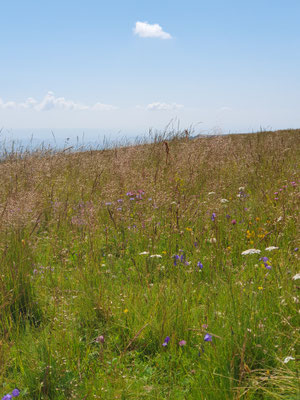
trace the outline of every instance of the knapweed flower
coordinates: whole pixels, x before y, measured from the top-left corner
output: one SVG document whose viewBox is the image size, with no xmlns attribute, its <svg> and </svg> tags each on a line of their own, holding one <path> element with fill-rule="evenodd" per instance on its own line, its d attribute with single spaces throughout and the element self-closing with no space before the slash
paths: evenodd
<svg viewBox="0 0 300 400">
<path fill-rule="evenodd" d="M 170 338 L 171 337 L 167 336 L 164 341 L 162 345 L 162 346 L 166 347 L 164 346 L 167 346 L 170 340 Z"/>
<path fill-rule="evenodd" d="M 271 251 L 279 249 L 279 247 L 271 246 L 264 249 L 267 251 Z"/>
<path fill-rule="evenodd" d="M 260 254 L 261 252 L 261 250 L 257 249 L 249 249 L 244 251 L 240 254 L 243 255 L 256 254 Z"/>
<path fill-rule="evenodd" d="M 235 225 L 237 222 L 234 218 L 232 221 L 231 219 L 231 224 Z"/>
<path fill-rule="evenodd" d="M 208 334 L 207 333 L 204 337 L 204 341 L 208 342 L 212 342 L 212 335 Z"/>
<path fill-rule="evenodd" d="M 186 345 L 186 341 L 185 340 L 181 340 L 179 343 L 179 347 L 180 346 L 182 347 Z"/>
<path fill-rule="evenodd" d="M 300 279 L 300 273 L 298 273 L 292 277 L 292 281 L 293 279 L 295 281 Z"/>
<path fill-rule="evenodd" d="M 102 335 L 98 336 L 95 340 L 95 342 L 100 343 L 104 343 L 105 341 L 104 337 L 105 336 Z"/>
<path fill-rule="evenodd" d="M 199 269 L 203 269 L 203 265 L 199 260 L 197 263 L 197 266 Z"/>
<path fill-rule="evenodd" d="M 211 219 L 214 223 L 216 217 L 216 213 L 212 213 Z"/>
</svg>

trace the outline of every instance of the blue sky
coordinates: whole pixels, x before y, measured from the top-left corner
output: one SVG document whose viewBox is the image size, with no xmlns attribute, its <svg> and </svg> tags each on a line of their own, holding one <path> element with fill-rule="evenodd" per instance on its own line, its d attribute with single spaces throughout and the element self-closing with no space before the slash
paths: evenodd
<svg viewBox="0 0 300 400">
<path fill-rule="evenodd" d="M 150 128 L 161 129 L 172 119 L 179 120 L 182 128 L 195 124 L 197 131 L 237 132 L 257 130 L 261 127 L 274 129 L 300 127 L 300 0 L 262 0 L 258 1 L 222 0 L 151 1 L 115 0 L 108 1 L 92 0 L 42 0 L 2 0 L 1 5 L 0 46 L 0 126 L 7 130 L 46 128 L 96 129 L 135 135 L 146 131 Z"/>
</svg>

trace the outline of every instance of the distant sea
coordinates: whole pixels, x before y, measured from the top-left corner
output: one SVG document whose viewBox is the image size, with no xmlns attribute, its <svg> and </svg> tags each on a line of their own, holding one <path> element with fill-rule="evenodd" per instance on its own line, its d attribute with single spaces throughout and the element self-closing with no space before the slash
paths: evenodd
<svg viewBox="0 0 300 400">
<path fill-rule="evenodd" d="M 15 150 L 30 151 L 41 148 L 49 148 L 61 149 L 73 146 L 74 149 L 82 148 L 93 149 L 101 149 L 117 145 L 123 145 L 135 143 L 137 141 L 147 137 L 147 133 L 137 133 L 121 132 L 97 129 L 44 129 L 7 129 L 3 128 L 0 132 L 0 148 L 8 151 Z"/>
</svg>

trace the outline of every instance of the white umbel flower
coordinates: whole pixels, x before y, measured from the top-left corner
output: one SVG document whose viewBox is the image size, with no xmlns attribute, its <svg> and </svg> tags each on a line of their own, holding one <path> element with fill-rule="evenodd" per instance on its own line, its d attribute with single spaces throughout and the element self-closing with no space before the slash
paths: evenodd
<svg viewBox="0 0 300 400">
<path fill-rule="evenodd" d="M 162 258 L 162 255 L 156 254 L 152 255 L 150 255 L 150 258 Z"/>
<path fill-rule="evenodd" d="M 292 280 L 299 280 L 300 278 L 300 273 L 297 273 L 297 274 L 293 276 Z"/>
<path fill-rule="evenodd" d="M 255 254 L 259 254 L 262 252 L 258 249 L 249 249 L 244 251 L 240 254 L 243 255 Z"/>
<path fill-rule="evenodd" d="M 264 249 L 267 251 L 271 251 L 279 249 L 279 247 L 271 246 Z"/>
<path fill-rule="evenodd" d="M 283 362 L 286 364 L 287 363 L 290 361 L 295 360 L 295 358 L 290 356 L 289 356 L 285 358 Z"/>
<path fill-rule="evenodd" d="M 146 251 L 143 252 L 139 253 L 139 255 L 147 255 L 150 253 Z"/>
<path fill-rule="evenodd" d="M 223 203 L 224 204 L 229 202 L 229 200 L 228 200 L 224 198 L 225 199 L 221 199 L 221 203 Z"/>
</svg>

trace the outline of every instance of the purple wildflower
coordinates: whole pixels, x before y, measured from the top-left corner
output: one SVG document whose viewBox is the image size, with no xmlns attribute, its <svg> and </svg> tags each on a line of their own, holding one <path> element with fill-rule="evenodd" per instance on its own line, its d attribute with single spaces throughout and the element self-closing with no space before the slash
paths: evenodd
<svg viewBox="0 0 300 400">
<path fill-rule="evenodd" d="M 237 222 L 234 218 L 231 222 L 231 224 L 235 225 Z"/>
<path fill-rule="evenodd" d="M 180 346 L 182 347 L 186 345 L 186 341 L 185 340 L 181 340 L 179 343 L 179 347 Z"/>
<path fill-rule="evenodd" d="M 226 216 L 227 219 L 230 219 L 230 215 L 228 213 Z"/>
<path fill-rule="evenodd" d="M 174 258 L 174 266 L 178 265 L 177 264 L 177 260 L 180 258 L 179 255 L 176 255 L 172 258 Z"/>
<path fill-rule="evenodd" d="M 299 250 L 297 247 L 293 250 L 296 252 Z"/>
<path fill-rule="evenodd" d="M 13 397 L 9 394 L 7 394 L 1 399 L 4 400 L 11 400 L 12 398 Z"/>
<path fill-rule="evenodd" d="M 204 341 L 208 342 L 212 342 L 212 335 L 208 334 L 207 333 L 204 337 Z"/>
<path fill-rule="evenodd" d="M 264 257 L 266 256 L 262 257 L 258 260 L 261 261 L 263 261 L 265 263 L 269 260 L 268 257 Z"/>
<path fill-rule="evenodd" d="M 266 269 L 271 270 L 272 268 L 272 266 L 266 263 L 264 263 Z"/>
<path fill-rule="evenodd" d="M 203 269 L 203 265 L 199 260 L 197 263 L 197 266 L 199 269 Z"/>
<path fill-rule="evenodd" d="M 12 392 L 12 396 L 15 397 L 19 396 L 20 392 L 19 389 L 15 388 Z"/>
<path fill-rule="evenodd" d="M 170 341 L 170 337 L 168 336 L 167 336 L 164 341 L 162 345 L 163 346 L 165 347 L 165 345 L 166 347 L 169 342 Z"/>
<path fill-rule="evenodd" d="M 216 213 L 212 213 L 211 219 L 214 223 L 216 217 Z"/>
</svg>

